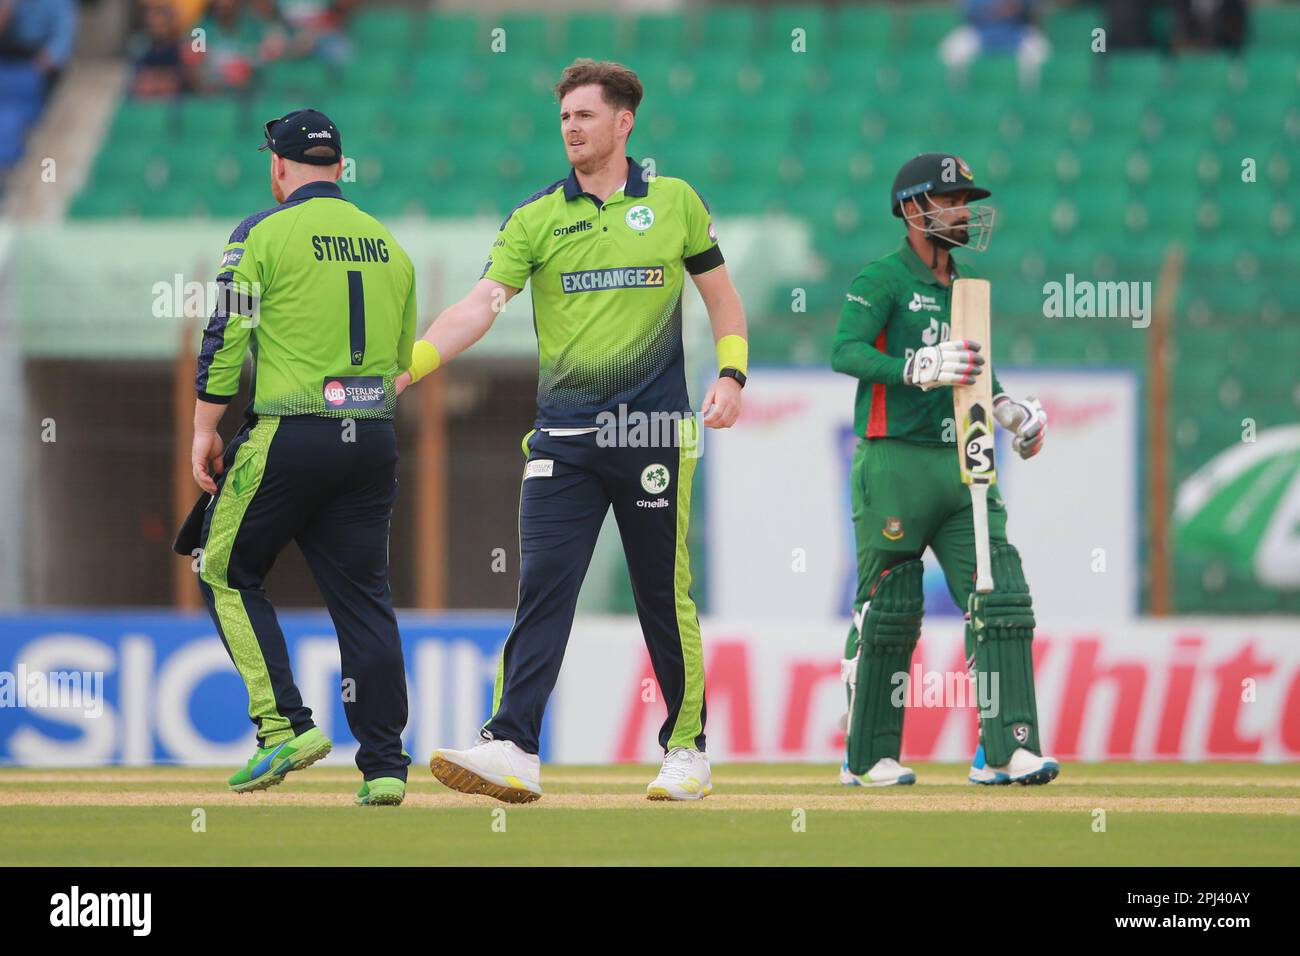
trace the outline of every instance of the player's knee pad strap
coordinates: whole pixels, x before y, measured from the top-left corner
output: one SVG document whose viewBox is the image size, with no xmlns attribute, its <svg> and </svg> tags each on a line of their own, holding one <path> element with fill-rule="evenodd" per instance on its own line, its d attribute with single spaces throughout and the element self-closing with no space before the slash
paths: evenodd
<svg viewBox="0 0 1300 956">
<path fill-rule="evenodd" d="M 887 756 L 897 758 L 900 749 L 904 711 L 894 692 L 899 684 L 894 675 L 907 674 L 920 631 L 924 604 L 922 582 L 923 567 L 921 561 L 912 559 L 881 573 L 862 616 L 850 705 L 847 748 L 850 771 L 863 774 L 879 759 Z"/>
<path fill-rule="evenodd" d="M 1032 641 L 1035 622 L 1031 599 L 1017 550 L 1008 543 L 993 546 L 991 557 L 994 591 L 983 594 L 971 592 L 968 626 L 971 630 L 978 679 L 984 682 L 982 693 L 988 695 L 988 707 L 980 713 L 987 763 L 996 766 L 1004 765 L 1018 746 L 1040 753 L 1032 659 Z"/>
</svg>

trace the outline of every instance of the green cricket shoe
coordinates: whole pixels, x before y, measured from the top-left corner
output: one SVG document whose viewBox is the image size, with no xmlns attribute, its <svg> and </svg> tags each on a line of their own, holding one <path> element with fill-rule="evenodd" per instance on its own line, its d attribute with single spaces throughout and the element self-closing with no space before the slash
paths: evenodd
<svg viewBox="0 0 1300 956">
<path fill-rule="evenodd" d="M 332 748 L 332 743 L 319 728 L 314 727 L 303 733 L 288 739 L 273 747 L 259 748 L 243 769 L 229 778 L 228 784 L 231 790 L 242 793 L 265 789 L 280 784 L 287 773 L 304 768 L 328 755 Z"/>
<path fill-rule="evenodd" d="M 360 806 L 399 805 L 403 802 L 406 786 L 403 780 L 390 777 L 380 777 L 368 781 L 364 781 L 356 796 L 355 803 Z"/>
</svg>

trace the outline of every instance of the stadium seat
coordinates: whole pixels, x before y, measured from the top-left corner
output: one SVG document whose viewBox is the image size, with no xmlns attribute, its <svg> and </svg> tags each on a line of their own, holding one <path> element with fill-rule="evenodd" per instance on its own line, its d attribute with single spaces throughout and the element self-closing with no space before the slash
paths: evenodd
<svg viewBox="0 0 1300 956">
<path fill-rule="evenodd" d="M 1120 50 L 1107 53 L 1101 60 L 1102 68 L 1100 78 L 1104 87 L 1121 95 L 1131 95 L 1133 91 L 1156 91 L 1162 89 L 1170 66 L 1168 58 L 1159 53 L 1127 50 Z"/>
<path fill-rule="evenodd" d="M 833 18 L 832 42 L 839 49 L 859 57 L 863 52 L 883 53 L 893 47 L 895 29 L 892 11 L 887 5 L 845 5 L 839 7 Z"/>
<path fill-rule="evenodd" d="M 1300 48 L 1300 18 L 1294 8 L 1285 7 L 1253 6 L 1250 11 L 1250 45 L 1262 49 L 1273 49 L 1290 52 L 1293 56 Z"/>
<path fill-rule="evenodd" d="M 398 8 L 383 8 L 379 9 L 362 9 L 348 21 L 348 32 L 359 48 L 370 51 L 405 49 L 416 34 L 416 23 L 408 11 Z"/>
<path fill-rule="evenodd" d="M 414 26 L 417 50 L 427 53 L 465 55 L 485 55 L 489 50 L 489 33 L 474 16 L 438 12 L 427 15 Z"/>
<path fill-rule="evenodd" d="M 740 6 L 691 7 L 687 13 L 688 27 L 687 37 L 690 46 L 700 51 L 708 51 L 710 56 L 728 52 L 739 54 L 746 54 L 753 50 L 757 40 L 757 15 L 751 8 Z"/>
<path fill-rule="evenodd" d="M 687 47 L 687 24 L 684 18 L 675 15 L 653 14 L 644 14 L 636 17 L 633 22 L 632 35 L 636 50 L 641 51 L 655 51 L 662 54 L 677 55 Z"/>
<path fill-rule="evenodd" d="M 917 51 L 936 51 L 940 42 L 954 29 L 963 24 L 956 5 L 934 6 L 909 4 L 899 11 L 899 36 L 908 48 Z"/>
<path fill-rule="evenodd" d="M 1094 31 L 1107 28 L 1107 19 L 1100 10 L 1090 8 L 1072 9 L 1067 8 L 1051 12 L 1045 18 L 1044 31 L 1052 48 L 1052 60 L 1080 60 L 1093 57 Z"/>
<path fill-rule="evenodd" d="M 1081 54 L 1054 48 L 1050 57 L 1042 66 L 1039 81 L 1041 90 L 1046 93 L 1077 95 L 1096 84 L 1100 67 L 1097 56 L 1090 54 Z"/>
<path fill-rule="evenodd" d="M 280 59 L 265 64 L 258 71 L 256 81 L 260 95 L 280 98 L 282 102 L 289 104 L 304 102 L 318 98 L 323 90 L 334 88 L 338 77 L 337 69 L 321 61 L 310 59 Z M 281 108 L 280 113 L 286 112 L 291 106 Z"/>
<path fill-rule="evenodd" d="M 1289 101 L 1294 100 L 1300 88 L 1300 58 L 1295 47 L 1288 49 L 1273 49 L 1258 47 L 1250 47 L 1245 52 L 1242 59 L 1248 79 L 1249 92 L 1256 95 L 1275 93 Z"/>
<path fill-rule="evenodd" d="M 624 19 L 613 14 L 576 14 L 569 17 L 564 25 L 563 62 L 567 63 L 578 57 L 587 57 L 599 60 L 607 59 L 622 60 L 631 50 L 629 41 L 632 33 L 632 24 Z"/>
<path fill-rule="evenodd" d="M 760 26 L 759 49 L 764 52 L 790 54 L 797 41 L 803 44 L 804 56 L 821 57 L 830 49 L 830 16 L 823 8 L 809 5 L 800 6 L 784 5 L 771 8 L 763 18 Z"/>
</svg>

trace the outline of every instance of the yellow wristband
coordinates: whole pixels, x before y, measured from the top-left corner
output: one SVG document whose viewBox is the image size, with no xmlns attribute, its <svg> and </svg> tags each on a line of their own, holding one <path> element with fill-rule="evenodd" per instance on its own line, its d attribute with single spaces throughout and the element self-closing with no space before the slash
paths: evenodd
<svg viewBox="0 0 1300 956">
<path fill-rule="evenodd" d="M 407 370 L 411 377 L 412 384 L 418 381 L 422 378 L 439 367 L 441 359 L 436 347 L 426 339 L 418 339 L 413 347 L 410 368 Z"/>
<path fill-rule="evenodd" d="M 716 346 L 719 370 L 730 367 L 735 368 L 747 376 L 748 344 L 744 337 L 734 334 L 728 334 L 718 341 Z"/>
</svg>

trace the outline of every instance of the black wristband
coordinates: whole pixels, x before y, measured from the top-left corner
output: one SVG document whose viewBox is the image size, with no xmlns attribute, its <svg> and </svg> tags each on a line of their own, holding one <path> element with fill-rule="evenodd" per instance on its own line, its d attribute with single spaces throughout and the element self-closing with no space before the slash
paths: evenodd
<svg viewBox="0 0 1300 956">
<path fill-rule="evenodd" d="M 732 367 L 725 367 L 719 373 L 719 377 L 725 377 L 734 379 L 743 388 L 747 380 L 747 376 L 743 372 L 736 368 Z"/>
</svg>

